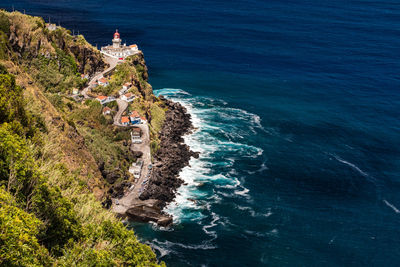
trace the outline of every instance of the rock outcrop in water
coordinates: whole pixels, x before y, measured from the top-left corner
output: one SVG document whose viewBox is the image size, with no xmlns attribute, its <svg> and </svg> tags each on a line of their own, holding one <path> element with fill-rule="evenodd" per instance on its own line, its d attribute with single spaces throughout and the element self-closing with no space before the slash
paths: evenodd
<svg viewBox="0 0 400 267">
<path fill-rule="evenodd" d="M 163 213 L 160 207 L 162 205 L 160 200 L 150 199 L 144 201 L 138 200 L 133 206 L 126 211 L 126 215 L 127 215 L 129 219 L 140 222 L 154 222 L 161 226 L 168 226 L 173 223 L 172 217 Z"/>
<path fill-rule="evenodd" d="M 141 194 L 140 200 L 153 199 L 159 200 L 158 205 L 161 209 L 169 202 L 175 198 L 175 193 L 177 189 L 183 182 L 178 176 L 180 171 L 186 166 L 188 166 L 191 157 L 198 157 L 199 153 L 191 151 L 189 147 L 184 143 L 183 136 L 188 133 L 189 133 L 192 128 L 191 117 L 187 112 L 186 108 L 179 104 L 166 99 L 161 96 L 160 98 L 164 101 L 168 109 L 166 113 L 166 119 L 160 134 L 161 144 L 154 158 L 155 159 L 153 174 L 149 182 L 147 189 Z"/>
</svg>

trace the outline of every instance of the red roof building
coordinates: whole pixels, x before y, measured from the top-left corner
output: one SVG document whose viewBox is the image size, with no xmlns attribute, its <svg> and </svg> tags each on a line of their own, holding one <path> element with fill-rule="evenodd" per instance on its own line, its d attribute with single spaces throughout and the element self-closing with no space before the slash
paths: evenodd
<svg viewBox="0 0 400 267">
<path fill-rule="evenodd" d="M 97 99 L 101 101 L 107 99 L 107 96 L 97 96 Z"/>
<path fill-rule="evenodd" d="M 103 110 L 103 114 L 106 115 L 110 114 L 111 113 L 111 109 L 108 107 L 104 107 Z"/>
<path fill-rule="evenodd" d="M 139 113 L 137 111 L 133 111 L 130 116 L 133 117 L 140 117 Z"/>
<path fill-rule="evenodd" d="M 127 125 L 127 123 L 128 125 L 130 121 L 129 118 L 130 117 L 124 116 L 122 117 L 121 118 L 121 124 Z"/>
</svg>

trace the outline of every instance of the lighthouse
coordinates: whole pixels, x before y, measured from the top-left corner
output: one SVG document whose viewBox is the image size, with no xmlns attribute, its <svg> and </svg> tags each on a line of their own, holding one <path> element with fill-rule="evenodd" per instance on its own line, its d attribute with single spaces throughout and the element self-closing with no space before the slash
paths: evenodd
<svg viewBox="0 0 400 267">
<path fill-rule="evenodd" d="M 120 34 L 119 35 L 118 30 L 116 30 L 116 32 L 114 34 L 114 38 L 112 39 L 113 47 L 114 48 L 119 48 L 121 47 L 121 43 Z"/>
<path fill-rule="evenodd" d="M 135 44 L 128 46 L 125 44 L 122 45 L 122 41 L 120 37 L 120 33 L 116 30 L 113 36 L 112 43 L 112 45 L 101 47 L 101 52 L 106 55 L 109 56 L 122 60 L 126 57 L 139 53 L 140 53 L 140 51 L 137 46 L 136 44 Z"/>
</svg>

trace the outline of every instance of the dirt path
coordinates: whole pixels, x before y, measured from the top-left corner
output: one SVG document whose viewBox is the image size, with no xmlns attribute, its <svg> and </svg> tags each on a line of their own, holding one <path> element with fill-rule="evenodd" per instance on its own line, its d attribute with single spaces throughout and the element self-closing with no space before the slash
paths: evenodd
<svg viewBox="0 0 400 267">
<path fill-rule="evenodd" d="M 118 112 L 117 113 L 114 117 L 114 125 L 121 126 L 125 126 L 120 123 L 120 121 L 121 117 L 123 113 L 126 109 L 128 106 L 128 102 L 125 101 L 120 99 L 117 99 L 118 108 Z"/>
</svg>

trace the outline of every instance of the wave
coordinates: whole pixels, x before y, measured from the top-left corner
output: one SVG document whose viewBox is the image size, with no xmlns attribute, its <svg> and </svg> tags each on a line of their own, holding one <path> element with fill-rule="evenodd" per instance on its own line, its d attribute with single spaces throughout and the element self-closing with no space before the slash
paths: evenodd
<svg viewBox="0 0 400 267">
<path fill-rule="evenodd" d="M 176 242 L 172 242 L 167 240 L 165 241 L 160 241 L 157 239 L 155 239 L 150 242 L 150 246 L 155 247 L 161 248 L 163 251 L 170 253 L 175 251 L 170 248 L 177 247 L 181 247 L 181 248 L 197 250 L 197 249 L 208 250 L 215 249 L 218 247 L 215 245 L 210 244 L 212 240 L 206 240 L 204 241 L 200 244 L 184 244 Z"/>
<path fill-rule="evenodd" d="M 216 222 L 220 220 L 220 218 L 216 213 L 212 212 L 211 214 L 212 218 L 212 220 L 209 224 L 202 227 L 203 231 L 208 235 L 213 237 L 213 239 L 215 239 L 217 238 L 217 234 L 216 231 L 210 231 L 207 229 L 217 226 Z"/>
<path fill-rule="evenodd" d="M 272 215 L 273 214 L 270 209 L 265 213 L 259 213 L 255 211 L 250 207 L 244 206 L 238 206 L 240 205 L 236 206 L 236 208 L 243 211 L 247 211 L 252 217 L 268 217 Z"/>
<path fill-rule="evenodd" d="M 396 213 L 399 214 L 400 212 L 400 210 L 392 204 L 386 200 L 384 199 L 383 198 L 383 202 L 389 207 Z"/>
<path fill-rule="evenodd" d="M 184 136 L 184 142 L 194 151 L 200 152 L 199 158 L 190 160 L 189 165 L 181 171 L 179 176 L 185 182 L 177 191 L 177 198 L 163 210 L 172 215 L 176 222 L 191 221 L 195 220 L 201 221 L 207 217 L 212 222 L 202 228 L 209 236 L 215 233 L 209 229 L 221 221 L 216 219 L 218 215 L 210 211 L 204 202 L 216 203 L 221 199 L 209 199 L 210 195 L 214 194 L 214 189 L 221 189 L 232 193 L 220 192 L 214 195 L 224 196 L 227 194 L 233 197 L 242 197 L 249 198 L 250 190 L 242 185 L 238 178 L 239 172 L 235 167 L 236 163 L 244 158 L 258 158 L 265 152 L 261 148 L 249 143 L 249 139 L 256 134 L 258 130 L 265 131 L 261 123 L 261 118 L 257 115 L 241 109 L 229 107 L 226 101 L 205 97 L 196 97 L 181 89 L 165 88 L 154 91 L 158 95 L 163 95 L 173 101 L 180 102 L 187 110 L 191 114 L 191 118 L 194 129 L 190 134 Z"/>
<path fill-rule="evenodd" d="M 338 156 L 337 155 L 333 155 L 336 160 L 344 164 L 349 166 L 355 170 L 363 176 L 367 177 L 369 176 L 366 172 L 362 171 L 359 167 L 354 164 L 342 159 Z"/>
</svg>

